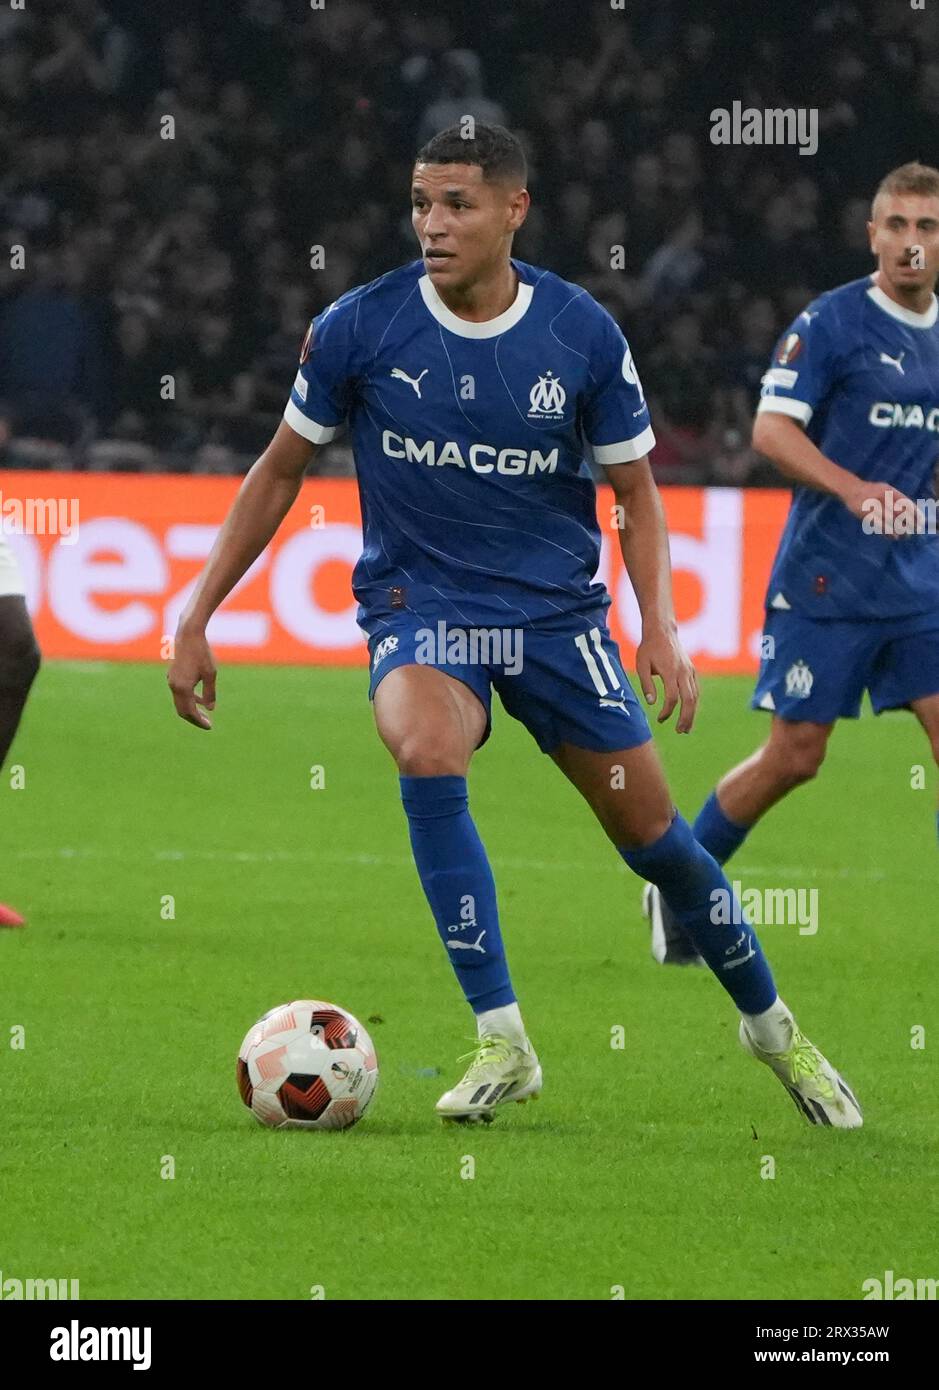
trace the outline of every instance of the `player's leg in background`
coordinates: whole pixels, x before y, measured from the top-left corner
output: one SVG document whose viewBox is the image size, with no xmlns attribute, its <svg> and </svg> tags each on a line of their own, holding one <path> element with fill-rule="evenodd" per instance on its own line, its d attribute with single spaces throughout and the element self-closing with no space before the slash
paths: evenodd
<svg viewBox="0 0 939 1390">
<path fill-rule="evenodd" d="M 761 660 L 751 707 L 773 713 L 769 738 L 753 755 L 723 776 L 693 822 L 695 836 L 721 865 L 726 863 L 761 817 L 792 790 L 814 778 L 822 765 L 831 731 L 839 717 L 856 717 L 881 640 L 874 624 L 859 622 L 818 622 L 788 610 L 772 609 L 765 614 Z"/>
<path fill-rule="evenodd" d="M 551 756 L 585 798 L 619 853 L 636 874 L 659 887 L 698 951 L 745 1016 L 761 1016 L 772 1010 L 778 995 L 756 936 L 738 908 L 733 911 L 733 892 L 718 863 L 695 839 L 689 826 L 674 807 L 654 744 L 648 741 L 636 747 L 613 752 L 595 752 L 563 742 Z M 780 1036 L 771 1021 L 769 1039 Z"/>
<path fill-rule="evenodd" d="M 695 837 L 720 865 L 724 865 L 740 847 L 759 819 L 789 792 L 815 778 L 822 764 L 833 725 L 774 716 L 768 740 L 750 757 L 729 771 L 719 782 L 699 812 L 692 828 Z M 643 909 L 652 926 L 652 954 L 661 964 L 682 965 L 703 963 L 665 897 L 653 889 L 647 891 Z"/>
<path fill-rule="evenodd" d="M 911 706 L 928 737 L 936 766 L 939 768 L 939 694 L 935 694 L 913 701 Z M 939 809 L 937 809 L 936 822 L 937 836 L 939 836 Z"/>
<path fill-rule="evenodd" d="M 654 745 L 650 741 L 622 752 L 594 752 L 563 742 L 551 755 L 591 806 L 611 841 L 632 870 L 659 888 L 702 957 L 742 1014 L 740 1037 L 747 1050 L 771 1067 L 809 1123 L 851 1128 L 861 1125 L 860 1109 L 846 1084 L 816 1048 L 802 1035 L 787 1005 L 781 1000 L 756 935 L 719 864 L 694 837 L 690 827 L 674 809 Z"/>
<path fill-rule="evenodd" d="M 476 694 L 461 681 L 427 665 L 403 665 L 389 671 L 375 690 L 373 704 L 378 733 L 397 764 L 416 866 L 439 933 L 466 998 L 477 1017 L 481 1036 L 486 1031 L 524 1040 L 524 1031 L 509 976 L 499 925 L 495 886 L 489 860 L 469 811 L 466 778 L 471 756 L 485 735 L 488 715 Z"/>
<path fill-rule="evenodd" d="M 888 710 L 912 709 L 928 738 L 934 761 L 939 767 L 939 615 L 933 609 L 891 625 L 873 663 L 868 682 L 871 703 L 876 715 Z M 935 827 L 939 835 L 939 813 Z"/>
<path fill-rule="evenodd" d="M 0 767 L 2 767 L 15 735 L 32 685 L 40 666 L 40 654 L 24 598 L 17 594 L 0 595 Z M 23 919 L 11 909 L 0 903 L 0 926 L 23 926 Z"/>
<path fill-rule="evenodd" d="M 724 775 L 698 814 L 693 827 L 695 837 L 720 864 L 724 864 L 740 846 L 759 819 L 791 791 L 813 779 L 822 765 L 834 724 L 792 720 L 775 715 L 773 719 L 769 738 L 755 753 Z"/>
</svg>

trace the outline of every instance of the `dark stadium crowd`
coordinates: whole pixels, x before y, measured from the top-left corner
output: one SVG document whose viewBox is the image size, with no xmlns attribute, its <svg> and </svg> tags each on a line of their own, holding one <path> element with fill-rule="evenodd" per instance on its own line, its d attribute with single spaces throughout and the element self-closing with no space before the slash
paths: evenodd
<svg viewBox="0 0 939 1390">
<path fill-rule="evenodd" d="M 348 288 L 416 257 L 407 190 L 413 155 L 426 138 L 465 115 L 507 124 L 521 136 L 529 158 L 532 207 L 514 254 L 582 284 L 612 312 L 630 339 L 659 438 L 652 462 L 661 481 L 773 482 L 771 470 L 748 447 L 751 417 L 774 339 L 815 294 L 873 269 L 864 229 L 871 193 L 884 172 L 906 160 L 939 158 L 939 4 L 740 1 L 732 6 L 597 0 L 476 0 L 472 6 L 393 0 L 202 0 L 192 5 L 145 7 L 136 0 L 67 0 L 0 11 L 0 466 L 240 472 L 263 450 L 283 411 L 308 319 Z M 813 107 L 818 110 L 818 149 L 712 144 L 710 112 L 738 101 L 755 108 Z M 340 441 L 317 454 L 316 469 L 350 472 L 349 449 Z"/>
</svg>

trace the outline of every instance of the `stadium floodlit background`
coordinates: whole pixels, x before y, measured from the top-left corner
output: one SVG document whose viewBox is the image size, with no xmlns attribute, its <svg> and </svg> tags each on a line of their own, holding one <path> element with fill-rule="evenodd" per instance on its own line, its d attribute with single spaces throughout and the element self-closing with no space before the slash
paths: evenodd
<svg viewBox="0 0 939 1390">
<path fill-rule="evenodd" d="M 747 711 L 765 575 L 787 501 L 778 477 L 747 446 L 753 409 L 776 335 L 814 294 L 872 270 L 864 226 L 873 187 L 896 164 L 939 158 L 939 3 L 670 3 L 666 0 L 475 0 L 471 5 L 370 0 L 214 0 L 149 7 L 127 0 L 35 1 L 0 13 L 0 489 L 82 498 L 82 546 L 29 536 L 22 556 L 46 660 L 0 783 L 0 897 L 27 913 L 26 931 L 0 933 L 0 1083 L 4 1096 L 0 1261 L 2 1276 L 78 1278 L 85 1298 L 377 1298 L 860 1298 L 864 1280 L 935 1275 L 935 1063 L 910 1037 L 936 1017 L 934 818 L 920 731 L 900 713 L 840 728 L 822 778 L 776 809 L 732 866 L 748 885 L 819 890 L 818 933 L 768 926 L 762 938 L 790 1003 L 863 1096 L 869 1119 L 857 1135 L 810 1130 L 735 1043 L 735 1017 L 706 973 L 654 967 L 633 880 L 570 789 L 503 712 L 472 770 L 472 804 L 496 871 L 508 953 L 546 1073 L 546 1096 L 476 1136 L 441 1131 L 431 1113 L 469 1028 L 411 863 L 395 777 L 370 720 L 361 639 L 346 608 L 355 517 L 348 445 L 319 448 L 302 497 L 325 505 L 343 560 L 313 624 L 286 611 L 304 587 L 272 582 L 282 646 L 253 658 L 250 636 L 270 614 L 249 584 L 226 617 L 215 728 L 203 736 L 175 718 L 164 683 L 165 637 L 238 479 L 268 442 L 284 409 L 308 320 L 345 290 L 415 257 L 407 179 L 419 142 L 465 114 L 506 122 L 526 142 L 533 206 L 514 251 L 587 287 L 625 328 L 646 390 L 658 442 L 652 458 L 672 527 L 680 612 L 713 670 L 692 738 L 656 735 L 679 806 L 691 817 L 722 771 L 751 751 L 766 725 Z M 370 1022 L 383 1071 L 377 1100 L 361 1124 L 345 1135 L 271 1134 L 252 1124 L 234 1091 L 234 1052 L 249 1024 L 277 1002 L 330 997 Z M 709 112 L 733 104 L 818 109 L 819 150 L 712 145 Z"/>
<path fill-rule="evenodd" d="M 652 407 L 658 440 L 652 463 L 661 481 L 763 483 L 774 479 L 747 447 L 753 407 L 775 336 L 815 293 L 871 269 L 864 225 L 873 186 L 887 169 L 916 156 L 932 161 L 939 139 L 939 5 L 914 12 L 906 2 L 746 4 L 627 3 L 622 13 L 601 2 L 474 0 L 473 5 L 331 0 L 318 12 L 298 0 L 207 0 L 178 10 L 120 0 L 71 0 L 0 12 L 0 245 L 29 248 L 25 270 L 0 260 L 0 463 L 9 466 L 243 472 L 266 444 L 281 414 L 308 319 L 342 292 L 416 256 L 407 195 L 409 168 L 418 144 L 465 113 L 506 123 L 525 139 L 534 206 L 516 243 L 517 255 L 580 282 L 608 307 L 627 332 Z M 736 100 L 753 107 L 817 107 L 820 152 L 710 144 L 708 114 Z M 317 452 L 316 469 L 350 473 L 350 453 L 340 445 Z M 158 383 L 169 372 L 178 384 L 174 401 L 162 400 Z M 625 268 L 610 270 L 613 245 L 625 247 Z M 324 268 L 310 270 L 312 246 L 324 248 Z M 175 117 L 175 139 L 160 138 L 165 115 Z"/>
</svg>

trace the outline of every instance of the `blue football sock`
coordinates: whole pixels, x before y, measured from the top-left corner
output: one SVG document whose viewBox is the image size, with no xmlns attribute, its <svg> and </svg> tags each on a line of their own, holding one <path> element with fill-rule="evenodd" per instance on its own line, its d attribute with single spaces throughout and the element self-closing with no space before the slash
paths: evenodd
<svg viewBox="0 0 939 1390">
<path fill-rule="evenodd" d="M 760 1014 L 770 1007 L 777 997 L 772 975 L 752 926 L 748 923 L 724 873 L 713 857 L 696 841 L 686 821 L 677 813 L 667 831 L 653 844 L 636 849 L 620 849 L 620 854 L 634 872 L 656 885 L 698 951 L 743 1014 Z"/>
<path fill-rule="evenodd" d="M 466 998 L 476 1014 L 515 1002 L 500 932 L 494 880 L 484 848 L 468 809 L 466 778 L 457 776 L 414 777 L 400 776 L 401 797 L 408 819 L 414 860 L 439 933 Z"/>
<path fill-rule="evenodd" d="M 719 864 L 723 865 L 741 845 L 753 826 L 742 826 L 729 820 L 721 808 L 715 790 L 710 796 L 701 809 L 693 826 L 693 833 L 695 838 Z"/>
</svg>

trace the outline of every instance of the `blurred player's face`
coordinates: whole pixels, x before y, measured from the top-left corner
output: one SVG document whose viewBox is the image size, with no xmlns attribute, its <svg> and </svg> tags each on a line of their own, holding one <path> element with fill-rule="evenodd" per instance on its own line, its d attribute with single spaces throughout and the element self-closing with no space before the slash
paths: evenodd
<svg viewBox="0 0 939 1390">
<path fill-rule="evenodd" d="M 486 182 L 481 166 L 466 164 L 416 164 L 412 180 L 412 222 L 419 241 L 427 274 L 437 289 L 458 294 L 502 271 L 510 255 L 512 236 L 524 220 L 530 202 L 527 191 L 501 181 Z"/>
<path fill-rule="evenodd" d="M 939 197 L 908 194 L 881 194 L 875 201 L 872 220 L 867 224 L 872 254 L 876 255 L 881 279 L 886 282 L 885 289 L 892 288 L 901 299 L 910 299 L 932 291 L 939 273 Z"/>
</svg>

